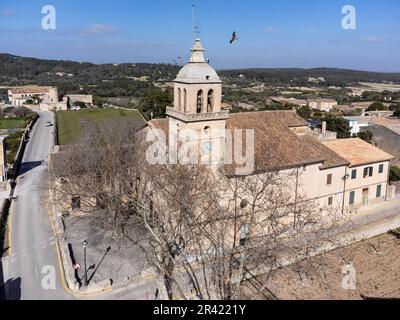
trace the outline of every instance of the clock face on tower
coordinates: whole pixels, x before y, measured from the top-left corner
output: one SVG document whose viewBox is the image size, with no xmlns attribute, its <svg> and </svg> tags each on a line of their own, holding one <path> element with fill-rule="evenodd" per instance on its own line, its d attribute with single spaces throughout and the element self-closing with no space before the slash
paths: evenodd
<svg viewBox="0 0 400 320">
<path fill-rule="evenodd" d="M 209 140 L 208 142 L 203 143 L 203 153 L 206 154 L 210 154 L 212 150 L 212 144 Z"/>
</svg>

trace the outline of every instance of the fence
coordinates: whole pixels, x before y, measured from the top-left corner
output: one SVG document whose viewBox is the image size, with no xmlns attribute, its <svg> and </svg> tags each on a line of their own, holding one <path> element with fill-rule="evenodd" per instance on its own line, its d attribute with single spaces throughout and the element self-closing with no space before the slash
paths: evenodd
<svg viewBox="0 0 400 320">
<path fill-rule="evenodd" d="M 12 177 L 14 179 L 17 177 L 19 170 L 21 166 L 24 153 L 29 136 L 30 133 L 33 127 L 39 118 L 39 116 L 36 116 L 31 122 L 26 129 L 21 139 L 21 141 L 13 164 Z"/>
</svg>

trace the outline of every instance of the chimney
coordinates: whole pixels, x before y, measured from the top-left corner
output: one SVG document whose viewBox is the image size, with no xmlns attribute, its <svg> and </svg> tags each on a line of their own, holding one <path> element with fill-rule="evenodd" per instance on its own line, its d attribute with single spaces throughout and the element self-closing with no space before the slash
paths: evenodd
<svg viewBox="0 0 400 320">
<path fill-rule="evenodd" d="M 327 123 L 328 122 L 324 121 L 322 123 L 322 132 L 320 132 L 324 135 L 326 135 L 327 127 Z"/>
</svg>

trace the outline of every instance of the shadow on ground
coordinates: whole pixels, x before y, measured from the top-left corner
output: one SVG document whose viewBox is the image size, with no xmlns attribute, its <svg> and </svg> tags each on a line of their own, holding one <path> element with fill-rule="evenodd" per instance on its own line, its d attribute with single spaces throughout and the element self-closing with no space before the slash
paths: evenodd
<svg viewBox="0 0 400 320">
<path fill-rule="evenodd" d="M 17 278 L 8 280 L 4 285 L 1 285 L 1 282 L 0 285 L 0 300 L 21 300 L 21 278 Z"/>
<path fill-rule="evenodd" d="M 22 175 L 42 165 L 42 161 L 35 161 L 31 162 L 26 162 L 22 163 L 19 173 L 19 175 Z"/>
</svg>

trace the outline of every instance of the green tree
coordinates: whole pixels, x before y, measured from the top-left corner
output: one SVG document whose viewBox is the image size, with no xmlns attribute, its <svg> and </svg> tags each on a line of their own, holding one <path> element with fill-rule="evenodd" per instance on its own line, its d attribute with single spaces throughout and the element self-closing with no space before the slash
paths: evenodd
<svg viewBox="0 0 400 320">
<path fill-rule="evenodd" d="M 311 108 L 307 106 L 303 106 L 303 107 L 297 109 L 297 114 L 301 117 L 306 120 L 311 118 L 312 114 L 312 112 Z"/>
<path fill-rule="evenodd" d="M 393 182 L 400 181 L 400 168 L 396 166 L 391 166 L 390 171 L 390 181 Z"/>
<path fill-rule="evenodd" d="M 85 109 L 87 107 L 85 102 L 80 101 L 76 101 L 74 104 L 78 106 L 83 109 Z"/>
<path fill-rule="evenodd" d="M 151 113 L 153 114 L 153 118 L 160 118 L 165 117 L 166 107 L 172 105 L 173 99 L 172 90 L 169 89 L 165 91 L 157 88 L 149 92 L 143 97 L 139 101 L 139 109 L 144 113 L 147 118 L 150 118 Z"/>
<path fill-rule="evenodd" d="M 367 111 L 383 111 L 387 110 L 387 107 L 384 106 L 383 103 L 379 102 L 374 102 L 368 109 Z"/>
<path fill-rule="evenodd" d="M 328 115 L 322 119 L 322 121 L 326 121 L 327 125 L 327 130 L 337 132 L 338 136 L 338 138 L 349 138 L 351 134 L 351 128 L 348 122 L 344 119 L 343 118 L 330 115 Z"/>
<path fill-rule="evenodd" d="M 358 135 L 358 137 L 367 142 L 371 144 L 372 143 L 373 135 L 370 131 L 366 131 L 364 132 L 360 132 Z"/>
</svg>

